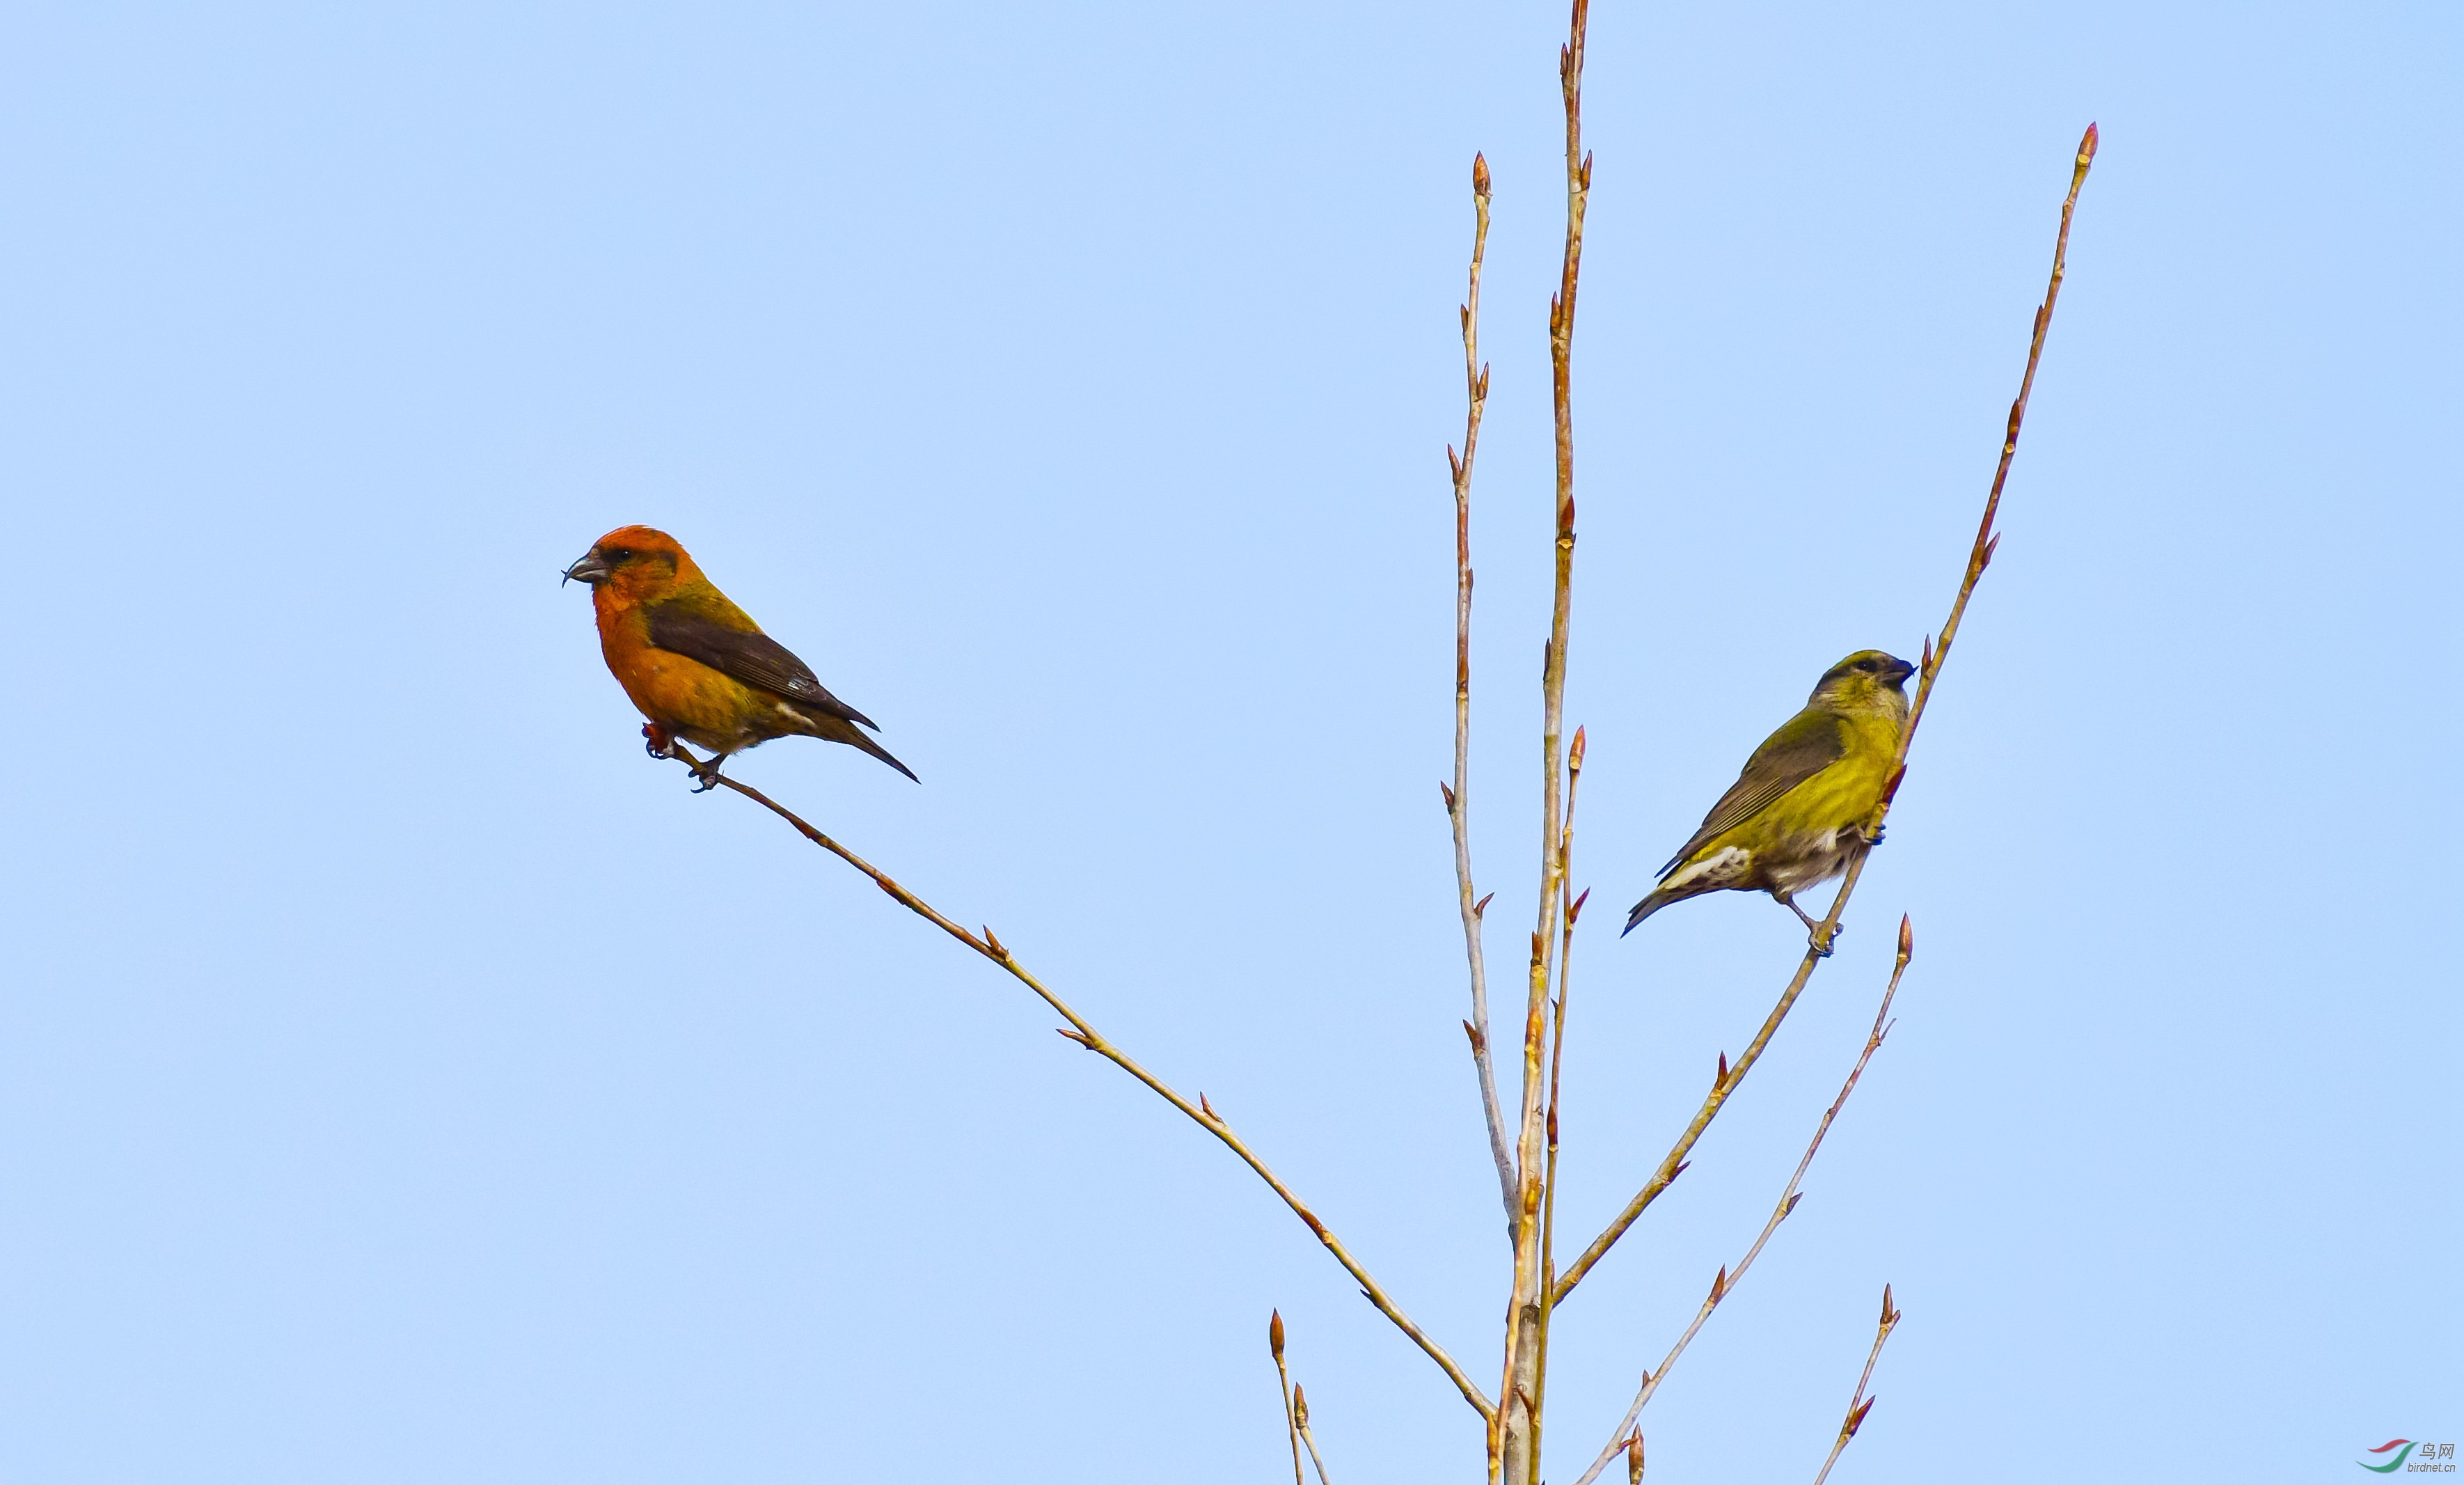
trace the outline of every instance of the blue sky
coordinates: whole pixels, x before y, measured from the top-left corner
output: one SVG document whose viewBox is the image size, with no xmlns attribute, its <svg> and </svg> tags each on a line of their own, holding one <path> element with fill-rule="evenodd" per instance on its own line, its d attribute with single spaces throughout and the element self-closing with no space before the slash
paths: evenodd
<svg viewBox="0 0 2464 1485">
<path fill-rule="evenodd" d="M 1535 875 L 1537 670 L 1548 570 L 1546 302 L 1557 262 L 1556 7 L 77 6 L 12 11 L 0 48 L 0 458 L 11 499 L 20 749 L 0 857 L 0 1472 L 26 1481 L 1243 1480 L 1286 1467 L 1263 1323 L 1278 1305 L 1338 1478 L 1473 1478 L 1473 1418 L 1252 1178 L 1177 1116 L 1060 1039 L 1025 993 L 748 806 L 648 762 L 561 565 L 619 522 L 662 524 L 918 770 L 921 788 L 847 749 L 782 742 L 735 768 L 1012 947 L 1112 1037 L 1226 1113 L 1456 1354 L 1491 1372 L 1506 1258 L 1461 1030 L 1464 999 L 1439 779 L 1449 767 L 1455 331 L 1475 148 L 1498 175 L 1485 334 L 1497 379 L 1479 475 L 1476 854 L 1509 963 Z M 1885 1280 L 1907 1314 L 1876 1377 L 1881 1403 L 1834 1479 L 2321 1478 L 2385 1439 L 2463 1436 L 2453 917 L 2459 16 L 2449 6 L 1600 6 L 1588 93 L 1597 168 L 1576 356 L 1581 542 L 1569 713 L 1591 736 L 1574 878 L 1629 903 L 1760 739 L 1846 651 L 1914 652 L 1946 610 L 1995 452 L 2079 128 L 2104 129 L 1994 565 L 1976 600 L 1842 947 L 1681 1181 L 1558 1320 L 1550 1477 L 1568 1480 L 1768 1208 L 1871 1019 L 1902 911 L 1919 935 L 1899 1020 L 1781 1232 L 1645 1415 L 1655 1465 L 1681 1477 L 1814 1473 L 1856 1378 Z M 1588 1232 L 1633 1190 L 1791 970 L 1802 937 L 1771 903 L 1727 896 L 1581 936 L 1568 1075 L 1566 1221 Z"/>
</svg>

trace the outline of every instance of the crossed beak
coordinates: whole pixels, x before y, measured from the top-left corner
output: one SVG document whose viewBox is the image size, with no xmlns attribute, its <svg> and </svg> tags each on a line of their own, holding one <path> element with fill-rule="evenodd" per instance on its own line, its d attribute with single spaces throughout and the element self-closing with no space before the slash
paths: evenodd
<svg viewBox="0 0 2464 1485">
<path fill-rule="evenodd" d="M 611 577 L 611 568 L 600 558 L 595 548 L 566 569 L 562 574 L 564 582 L 581 581 L 594 587 Z"/>
</svg>

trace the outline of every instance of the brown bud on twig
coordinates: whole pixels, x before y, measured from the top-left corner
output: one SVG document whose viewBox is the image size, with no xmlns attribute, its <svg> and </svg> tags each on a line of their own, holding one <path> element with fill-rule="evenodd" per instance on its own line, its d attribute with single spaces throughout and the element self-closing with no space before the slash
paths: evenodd
<svg viewBox="0 0 2464 1485">
<path fill-rule="evenodd" d="M 1280 1363 L 1283 1358 L 1285 1343 L 1285 1331 L 1278 1308 L 1270 1311 L 1270 1321 L 1268 1333 L 1270 1351 L 1274 1359 Z"/>
<path fill-rule="evenodd" d="M 2095 122 L 2091 122 L 2083 135 L 2078 155 L 2078 166 L 2084 167 L 2091 164 L 2097 151 L 2100 140 L 2099 128 Z"/>
<path fill-rule="evenodd" d="M 1491 193 L 1491 180 L 1489 168 L 1486 165 L 1484 154 L 1476 153 L 1472 172 L 1473 188 L 1477 196 L 1485 197 Z"/>
<path fill-rule="evenodd" d="M 1727 1285 L 1727 1271 L 1724 1265 L 1716 1275 L 1710 1294 L 1710 1302 L 1716 1304 L 1724 1297 Z"/>
<path fill-rule="evenodd" d="M 1853 1438 L 1859 1430 L 1878 1400 L 1878 1396 L 1868 1399 L 1848 1417 L 1843 1431 L 1846 1437 Z"/>
<path fill-rule="evenodd" d="M 1727 1060 L 1724 1051 L 1719 1054 L 1718 1065 L 1714 1086 L 1715 1090 L 1725 1088 L 1730 1078 Z"/>
<path fill-rule="evenodd" d="M 1891 1286 L 1886 1283 L 1882 1298 L 1882 1307 L 1879 1324 L 1885 1329 L 1895 1326 L 1901 1315 L 1893 1306 Z"/>
<path fill-rule="evenodd" d="M 1574 925 L 1591 890 L 1587 887 L 1571 904 L 1567 913 L 1567 924 L 1570 929 Z"/>
<path fill-rule="evenodd" d="M 1486 906 L 1493 899 L 1494 894 L 1493 892 L 1481 898 L 1474 907 L 1474 914 L 1476 918 L 1484 917 Z"/>
<path fill-rule="evenodd" d="M 1629 1476 L 1629 1485 L 1639 1485 L 1645 1472 L 1644 1446 L 1642 1437 L 1639 1431 L 1630 1440 L 1626 1449 Z"/>
<path fill-rule="evenodd" d="M 1476 1054 L 1483 1050 L 1484 1042 L 1480 1032 L 1467 1018 L 1462 1023 L 1473 1050 Z"/>
<path fill-rule="evenodd" d="M 1804 1193 L 1799 1192 L 1791 1196 L 1782 1210 L 1781 1215 L 1783 1219 L 1792 1214 L 1797 1206 L 1804 1198 Z"/>
<path fill-rule="evenodd" d="M 996 958 L 1005 962 L 1009 957 L 1009 953 L 990 928 L 986 924 L 982 930 L 985 942 Z"/>
<path fill-rule="evenodd" d="M 1935 665 L 1935 650 L 1932 636 L 1928 633 L 1923 641 L 1921 675 L 1930 675 Z"/>
<path fill-rule="evenodd" d="M 1997 548 L 2001 534 L 1997 533 L 1987 543 L 1979 564 L 1980 568 L 1989 565 Z"/>
<path fill-rule="evenodd" d="M 1454 812 L 1456 806 L 1456 797 L 1450 786 L 1441 780 L 1439 786 L 1445 809 L 1450 815 Z"/>
<path fill-rule="evenodd" d="M 1667 1184 L 1672 1184 L 1677 1177 L 1683 1174 L 1683 1170 L 1690 1166 L 1690 1160 L 1681 1162 L 1671 1172 Z"/>
<path fill-rule="evenodd" d="M 1201 1110 L 1208 1118 L 1220 1120 L 1220 1117 L 1212 1108 L 1202 1090 L 1199 1096 L 1199 1103 Z"/>
<path fill-rule="evenodd" d="M 1303 1387 L 1297 1382 L 1293 1387 L 1293 1407 L 1296 1426 L 1305 1430 L 1309 1426 L 1309 1411 Z"/>
<path fill-rule="evenodd" d="M 1910 918 L 1904 912 L 1900 929 L 1897 957 L 1900 964 L 1904 964 L 1912 959 L 1912 927 Z"/>
<path fill-rule="evenodd" d="M 1457 482 L 1461 481 L 1463 470 L 1461 461 L 1453 447 L 1449 444 L 1445 450 L 1451 479 Z M 1464 315 L 1467 323 L 1469 311 L 1465 310 Z"/>
<path fill-rule="evenodd" d="M 1583 765 L 1586 748 L 1586 735 L 1584 727 L 1578 725 L 1573 737 L 1570 749 L 1568 765 L 1570 771 L 1578 772 Z"/>
</svg>

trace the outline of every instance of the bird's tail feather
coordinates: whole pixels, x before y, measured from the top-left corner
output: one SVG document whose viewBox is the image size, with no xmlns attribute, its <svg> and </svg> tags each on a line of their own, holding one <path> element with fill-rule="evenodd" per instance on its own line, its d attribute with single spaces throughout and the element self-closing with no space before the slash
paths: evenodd
<svg viewBox="0 0 2464 1485">
<path fill-rule="evenodd" d="M 846 740 L 852 745 L 881 761 L 920 785 L 920 779 L 907 766 L 868 736 L 850 729 L 850 736 Z"/>
</svg>

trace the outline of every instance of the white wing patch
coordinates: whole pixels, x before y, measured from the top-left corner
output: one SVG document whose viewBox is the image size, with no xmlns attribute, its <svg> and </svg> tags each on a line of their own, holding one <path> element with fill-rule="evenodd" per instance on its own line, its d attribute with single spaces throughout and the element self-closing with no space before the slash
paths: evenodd
<svg viewBox="0 0 2464 1485">
<path fill-rule="evenodd" d="M 1680 868 L 1661 884 L 1660 891 L 1666 892 L 1699 884 L 1707 890 L 1725 887 L 1749 875 L 1752 863 L 1751 853 L 1744 847 L 1730 846 L 1705 859 Z"/>
</svg>

